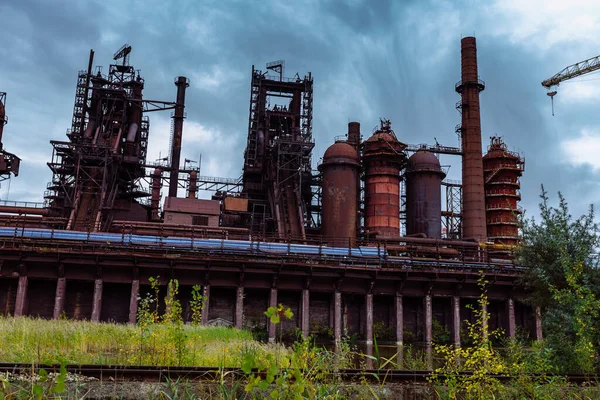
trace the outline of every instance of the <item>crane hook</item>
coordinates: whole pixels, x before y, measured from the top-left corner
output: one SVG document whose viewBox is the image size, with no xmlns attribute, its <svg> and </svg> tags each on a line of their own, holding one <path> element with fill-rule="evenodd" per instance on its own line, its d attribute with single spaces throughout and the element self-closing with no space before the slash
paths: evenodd
<svg viewBox="0 0 600 400">
<path fill-rule="evenodd" d="M 552 116 L 554 116 L 554 108 L 553 101 L 554 97 L 557 93 L 557 91 L 550 91 L 546 94 L 551 98 L 552 110 Z"/>
</svg>

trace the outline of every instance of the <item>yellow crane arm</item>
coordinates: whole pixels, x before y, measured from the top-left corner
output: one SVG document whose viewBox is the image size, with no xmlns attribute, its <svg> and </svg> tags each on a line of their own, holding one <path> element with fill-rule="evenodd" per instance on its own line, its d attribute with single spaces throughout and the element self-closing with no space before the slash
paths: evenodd
<svg viewBox="0 0 600 400">
<path fill-rule="evenodd" d="M 567 67 L 550 78 L 544 81 L 540 84 L 548 89 L 559 84 L 564 81 L 573 78 L 598 70 L 600 70 L 600 56 L 594 57 Z"/>
</svg>

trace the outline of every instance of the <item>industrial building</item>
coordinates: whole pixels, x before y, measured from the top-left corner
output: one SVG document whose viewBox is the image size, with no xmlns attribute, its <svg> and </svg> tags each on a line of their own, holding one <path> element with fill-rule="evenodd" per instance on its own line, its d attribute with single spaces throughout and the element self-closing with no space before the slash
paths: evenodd
<svg viewBox="0 0 600 400">
<path fill-rule="evenodd" d="M 51 173 L 44 204 L 25 205 L 2 203 L 0 213 L 0 313 L 102 321 L 135 322 L 138 298 L 148 287 L 148 278 L 160 276 L 162 282 L 178 279 L 185 317 L 189 318 L 188 299 L 192 285 L 201 285 L 206 296 L 203 323 L 217 322 L 266 331 L 270 341 L 275 339 L 275 328 L 263 314 L 267 307 L 281 303 L 292 308 L 295 318 L 284 323 L 284 330 L 297 329 L 335 343 L 345 334 L 359 338 L 371 352 L 376 326 L 383 327 L 397 346 L 410 341 L 431 348 L 434 319 L 452 333 L 452 342 L 460 345 L 460 322 L 473 316 L 467 305 L 475 303 L 481 291 L 477 283 L 482 271 L 488 279 L 490 325 L 514 336 L 518 327 L 541 338 L 540 315 L 521 302 L 527 290 L 517 283 L 523 269 L 511 262 L 511 252 L 518 242 L 519 182 L 525 161 L 496 136 L 483 156 L 479 96 L 485 85 L 478 75 L 475 37 L 462 38 L 462 76 L 454 89 L 462 96 L 456 105 L 463 121 L 455 128 L 461 139 L 461 147 L 406 143 L 395 134 L 390 120 L 381 120 L 377 130 L 363 138 L 359 122 L 349 122 L 346 137 L 330 145 L 316 169 L 313 163 L 313 120 L 325 111 L 313 109 L 313 75 L 284 77 L 282 60 L 267 64 L 265 72 L 252 67 L 247 141 L 241 178 L 202 177 L 197 168 L 181 162 L 186 98 L 189 81 L 184 77 L 175 78 L 175 100 L 146 100 L 143 95 L 144 80 L 129 61 L 132 47 L 125 45 L 115 55 L 106 75 L 92 68 L 95 54 L 91 50 L 87 69 L 78 73 L 72 124 L 65 141 L 52 141 Z M 171 154 L 164 162 L 148 162 L 146 155 L 150 129 L 149 113 L 172 110 Z M 446 172 L 439 163 L 440 153 L 462 158 L 462 183 L 445 181 Z M 18 174 L 19 158 L 2 150 L 0 157 L 0 174 Z M 0 138 L 5 120 L 4 100 L 0 109 Z M 177 198 L 178 188 L 186 188 L 186 198 Z M 201 190 L 210 192 L 208 200 L 199 196 Z"/>
</svg>

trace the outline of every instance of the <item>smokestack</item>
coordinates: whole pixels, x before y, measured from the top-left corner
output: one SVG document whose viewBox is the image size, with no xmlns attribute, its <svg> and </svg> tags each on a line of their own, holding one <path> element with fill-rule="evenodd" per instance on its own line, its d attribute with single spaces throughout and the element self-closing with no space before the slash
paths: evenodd
<svg viewBox="0 0 600 400">
<path fill-rule="evenodd" d="M 197 188 L 197 171 L 193 170 L 189 172 L 189 185 L 188 198 L 194 199 L 196 198 Z"/>
<path fill-rule="evenodd" d="M 189 82 L 187 78 L 180 76 L 175 82 L 177 89 L 177 95 L 175 112 L 173 118 L 173 133 L 171 155 L 171 167 L 169 185 L 169 197 L 177 197 L 178 177 L 180 161 L 183 125 L 185 102 L 185 93 L 186 89 L 189 85 Z"/>
<path fill-rule="evenodd" d="M 462 181 L 463 189 L 462 200 L 463 204 L 462 215 L 462 238 L 475 238 L 480 241 L 487 240 L 484 188 L 480 111 L 479 94 L 484 88 L 484 82 L 479 79 L 478 74 L 476 41 L 475 37 L 466 37 L 461 40 L 461 57 L 462 79 L 456 86 L 456 91 L 461 94 L 462 126 L 461 132 L 462 142 Z"/>
<path fill-rule="evenodd" d="M 358 122 L 349 122 L 348 125 L 347 143 L 356 148 L 357 148 L 360 143 L 360 123 Z"/>
</svg>

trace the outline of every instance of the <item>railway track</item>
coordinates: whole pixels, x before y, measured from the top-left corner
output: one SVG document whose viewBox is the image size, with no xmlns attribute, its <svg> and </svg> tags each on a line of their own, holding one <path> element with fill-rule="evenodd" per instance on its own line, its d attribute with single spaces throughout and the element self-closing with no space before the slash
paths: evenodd
<svg viewBox="0 0 600 400">
<path fill-rule="evenodd" d="M 242 370 L 235 368 L 203 367 L 175 367 L 141 366 L 92 365 L 77 365 L 73 364 L 65 366 L 68 373 L 79 375 L 100 380 L 119 381 L 136 381 L 159 382 L 168 379 L 183 379 L 193 381 L 210 381 L 218 379 L 224 375 L 241 377 L 245 375 Z M 373 382 L 401 383 L 420 382 L 427 382 L 433 371 L 423 370 L 378 370 L 342 369 L 334 375 L 345 381 L 350 382 L 364 379 Z M 17 363 L 0 363 L 0 373 L 27 374 L 36 373 L 40 368 L 50 372 L 59 372 L 61 366 L 57 364 L 52 365 Z M 564 375 L 544 374 L 547 378 L 556 377 L 563 377 L 571 383 L 580 384 L 599 381 L 599 377 L 595 375 L 583 374 L 568 374 Z M 504 382 L 513 379 L 508 375 L 489 375 Z M 529 374 L 533 377 L 541 377 L 543 374 Z M 470 372 L 463 372 L 459 375 L 470 376 Z"/>
</svg>

